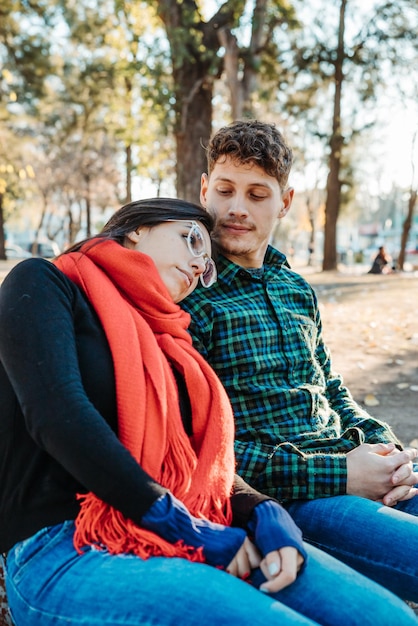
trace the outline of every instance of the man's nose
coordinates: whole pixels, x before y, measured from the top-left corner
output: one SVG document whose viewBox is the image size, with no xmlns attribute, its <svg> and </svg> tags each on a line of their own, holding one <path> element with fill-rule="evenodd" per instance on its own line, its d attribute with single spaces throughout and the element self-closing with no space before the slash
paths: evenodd
<svg viewBox="0 0 418 626">
<path fill-rule="evenodd" d="M 229 205 L 228 212 L 231 216 L 244 217 L 248 216 L 249 212 L 247 206 L 246 199 L 242 194 L 237 194 L 232 197 Z"/>
</svg>

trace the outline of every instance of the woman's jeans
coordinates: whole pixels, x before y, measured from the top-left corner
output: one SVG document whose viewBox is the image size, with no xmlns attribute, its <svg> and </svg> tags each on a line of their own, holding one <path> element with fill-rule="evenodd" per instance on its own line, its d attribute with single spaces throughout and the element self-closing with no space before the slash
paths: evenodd
<svg viewBox="0 0 418 626">
<path fill-rule="evenodd" d="M 6 584 L 9 603 L 16 626 L 82 626 L 197 625 L 202 626 L 227 625 L 248 626 L 325 624 L 332 626 L 337 624 L 370 626 L 417 625 L 413 612 L 396 596 L 311 546 L 307 546 L 309 557 L 306 566 L 294 584 L 273 596 L 258 591 L 257 587 L 264 579 L 260 570 L 254 570 L 251 585 L 211 566 L 176 558 L 153 557 L 145 560 L 129 555 L 111 555 L 91 548 L 81 555 L 77 554 L 72 544 L 74 529 L 73 521 L 44 529 L 32 537 L 15 545 L 8 555 Z"/>
<path fill-rule="evenodd" d="M 404 599 L 418 602 L 418 496 L 400 503 L 393 508 L 356 496 L 345 495 L 308 501 L 297 501 L 286 507 L 296 524 L 301 528 L 305 540 L 323 550 L 389 589 Z"/>
</svg>

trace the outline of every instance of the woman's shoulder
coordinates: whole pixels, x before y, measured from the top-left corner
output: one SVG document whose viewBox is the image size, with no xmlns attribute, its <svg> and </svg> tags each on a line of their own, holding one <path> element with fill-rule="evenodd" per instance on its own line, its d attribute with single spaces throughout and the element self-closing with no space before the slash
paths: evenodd
<svg viewBox="0 0 418 626">
<path fill-rule="evenodd" d="M 50 261 L 42 258 L 34 257 L 20 262 L 11 269 L 4 279 L 1 287 L 3 292 L 26 293 L 37 291 L 41 293 L 49 292 L 57 289 L 74 291 L 75 286 L 69 278 Z"/>
<path fill-rule="evenodd" d="M 91 306 L 79 287 L 50 261 L 39 258 L 31 258 L 18 263 L 6 276 L 1 286 L 0 293 L 0 323 L 8 323 L 11 317 L 15 319 L 19 318 L 22 322 L 35 319 L 39 316 L 45 320 L 49 319 L 53 320 L 59 317 L 63 320 L 84 314 Z"/>
<path fill-rule="evenodd" d="M 33 275 L 35 273 L 40 273 L 47 272 L 54 268 L 56 269 L 52 262 L 46 259 L 38 257 L 34 257 L 32 258 L 24 259 L 16 264 L 9 272 L 6 277 L 5 280 L 12 276 L 18 275 L 22 277 L 29 273 Z"/>
</svg>

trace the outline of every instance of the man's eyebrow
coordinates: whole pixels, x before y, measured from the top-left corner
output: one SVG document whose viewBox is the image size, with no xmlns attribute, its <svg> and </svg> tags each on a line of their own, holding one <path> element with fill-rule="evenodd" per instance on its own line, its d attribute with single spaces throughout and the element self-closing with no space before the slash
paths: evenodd
<svg viewBox="0 0 418 626">
<path fill-rule="evenodd" d="M 217 181 L 233 183 L 232 179 L 230 179 L 224 176 L 216 175 L 212 178 Z"/>
<path fill-rule="evenodd" d="M 247 182 L 247 187 L 263 187 L 267 189 L 271 190 L 271 185 L 267 182 L 257 181 Z M 235 185 L 235 181 L 227 177 L 223 176 L 214 176 L 214 180 L 217 182 L 224 182 L 229 183 Z"/>
</svg>

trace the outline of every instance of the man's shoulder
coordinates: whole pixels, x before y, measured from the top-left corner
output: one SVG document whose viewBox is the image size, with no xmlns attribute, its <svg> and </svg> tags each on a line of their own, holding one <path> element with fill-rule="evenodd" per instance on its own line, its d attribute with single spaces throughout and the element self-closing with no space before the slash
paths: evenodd
<svg viewBox="0 0 418 626">
<path fill-rule="evenodd" d="M 293 284 L 301 288 L 309 291 L 313 291 L 313 287 L 305 277 L 297 271 L 289 266 L 285 266 L 283 269 L 283 276 L 288 282 Z"/>
<path fill-rule="evenodd" d="M 297 271 L 290 266 L 285 255 L 271 245 L 267 248 L 264 264 L 270 276 L 274 276 L 278 279 L 301 289 L 304 289 L 310 292 L 314 290 L 313 289 L 309 282 Z"/>
</svg>

